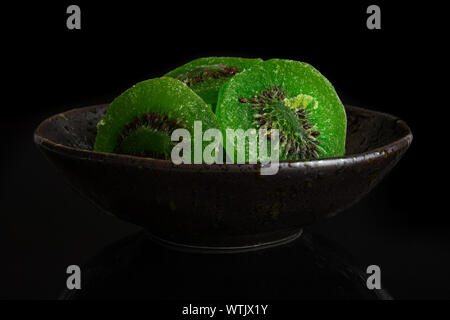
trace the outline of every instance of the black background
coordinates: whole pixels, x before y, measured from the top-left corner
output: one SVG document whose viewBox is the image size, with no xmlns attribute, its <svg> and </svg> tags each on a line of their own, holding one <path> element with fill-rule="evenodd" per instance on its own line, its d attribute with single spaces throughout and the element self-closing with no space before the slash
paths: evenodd
<svg viewBox="0 0 450 320">
<path fill-rule="evenodd" d="M 21 3 L 4 8 L 2 23 L 3 78 L 8 84 L 3 90 L 1 125 L 2 143 L 1 174 L 2 178 L 0 240 L 0 298 L 54 299 L 65 286 L 65 268 L 71 264 L 81 264 L 105 245 L 136 231 L 137 227 L 105 215 L 72 191 L 33 144 L 32 134 L 35 127 L 48 116 L 78 106 L 108 102 L 135 82 L 158 76 L 187 61 L 204 56 L 233 56 L 294 59 L 311 63 L 332 82 L 344 103 L 391 113 L 405 120 L 415 134 L 413 144 L 399 164 L 373 192 L 352 208 L 334 218 L 308 228 L 339 243 L 360 260 L 381 267 L 382 279 L 394 297 L 399 299 L 450 298 L 449 254 L 450 244 L 448 208 L 440 206 L 439 199 L 445 198 L 446 189 L 438 184 L 446 174 L 444 157 L 445 144 L 438 140 L 445 136 L 444 101 L 439 99 L 439 74 L 444 74 L 442 43 L 446 40 L 438 27 L 440 7 L 431 4 L 419 6 L 406 3 L 390 4 L 380 1 L 373 1 L 382 8 L 382 30 L 366 29 L 366 8 L 371 2 L 348 3 L 306 2 L 221 2 L 202 4 L 168 2 L 141 4 L 137 2 L 107 3 L 80 1 L 63 1 L 58 4 L 38 3 L 29 4 Z M 81 8 L 82 30 L 66 29 L 66 7 L 77 3 Z"/>
</svg>

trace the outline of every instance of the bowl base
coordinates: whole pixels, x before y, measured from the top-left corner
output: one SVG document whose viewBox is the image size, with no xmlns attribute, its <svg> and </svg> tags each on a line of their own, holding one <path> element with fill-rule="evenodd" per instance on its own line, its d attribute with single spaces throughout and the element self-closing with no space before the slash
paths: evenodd
<svg viewBox="0 0 450 320">
<path fill-rule="evenodd" d="M 304 229 L 298 229 L 289 234 L 282 238 L 274 240 L 252 244 L 247 245 L 225 246 L 211 246 L 195 245 L 179 243 L 164 239 L 157 236 L 149 232 L 147 232 L 148 237 L 155 242 L 169 249 L 173 249 L 179 251 L 193 253 L 221 254 L 226 253 L 238 253 L 254 251 L 266 249 L 275 247 L 287 244 L 296 240 L 302 235 Z"/>
</svg>

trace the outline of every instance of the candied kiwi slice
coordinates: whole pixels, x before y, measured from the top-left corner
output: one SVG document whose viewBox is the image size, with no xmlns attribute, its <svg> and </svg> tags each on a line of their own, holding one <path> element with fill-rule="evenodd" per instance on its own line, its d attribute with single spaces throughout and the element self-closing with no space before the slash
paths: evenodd
<svg viewBox="0 0 450 320">
<path fill-rule="evenodd" d="M 323 75 L 309 64 L 291 60 L 271 59 L 250 68 L 235 76 L 221 88 L 219 93 L 216 114 L 223 131 L 225 147 L 227 154 L 236 160 L 236 152 L 231 148 L 226 136 L 226 129 L 267 129 L 266 138 L 271 138 L 270 129 L 279 129 L 280 149 L 280 160 L 309 160 L 328 157 L 341 156 L 345 154 L 346 122 L 346 116 L 344 107 L 332 85 Z M 249 154 L 250 150 L 246 145 L 246 160 L 250 159 Z"/>
<path fill-rule="evenodd" d="M 179 67 L 165 75 L 180 80 L 188 86 L 201 97 L 204 99 L 207 104 L 211 105 L 212 110 L 215 111 L 217 101 L 218 91 L 230 78 L 257 63 L 263 62 L 261 59 L 255 59 L 231 57 L 209 57 L 205 58 L 199 58 Z"/>
<path fill-rule="evenodd" d="M 187 129 L 191 135 L 191 145 L 194 146 L 194 121 L 201 121 L 203 131 L 212 128 L 220 128 L 215 116 L 207 104 L 196 94 L 190 89 L 179 81 L 168 77 L 163 77 L 144 81 L 138 83 L 124 92 L 111 103 L 103 119 L 98 123 L 96 141 L 93 149 L 100 152 L 121 153 L 165 159 L 169 159 L 172 148 L 176 142 L 172 142 L 170 138 L 174 129 L 181 128 Z"/>
</svg>

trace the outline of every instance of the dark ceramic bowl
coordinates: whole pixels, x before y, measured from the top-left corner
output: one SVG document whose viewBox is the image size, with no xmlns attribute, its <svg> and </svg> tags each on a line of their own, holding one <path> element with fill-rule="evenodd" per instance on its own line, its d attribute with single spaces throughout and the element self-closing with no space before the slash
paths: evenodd
<svg viewBox="0 0 450 320">
<path fill-rule="evenodd" d="M 346 156 L 305 162 L 297 161 L 281 162 L 277 175 L 260 175 L 259 165 L 173 165 L 171 161 L 114 154 L 92 152 L 96 134 L 96 124 L 103 117 L 108 105 L 98 105 L 68 111 L 54 116 L 42 122 L 35 132 L 34 139 L 36 144 L 69 181 L 73 187 L 104 210 L 120 218 L 145 228 L 156 238 L 166 242 L 196 247 L 212 247 L 225 250 L 232 248 L 249 248 L 285 242 L 296 237 L 304 226 L 334 215 L 355 203 L 371 190 L 395 165 L 411 144 L 412 134 L 405 122 L 391 115 L 350 106 L 346 107 L 348 120 Z"/>
</svg>

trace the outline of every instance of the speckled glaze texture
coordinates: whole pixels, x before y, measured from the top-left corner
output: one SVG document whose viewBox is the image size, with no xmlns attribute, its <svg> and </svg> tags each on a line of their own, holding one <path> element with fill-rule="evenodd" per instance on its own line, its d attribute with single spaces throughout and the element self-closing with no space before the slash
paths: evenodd
<svg viewBox="0 0 450 320">
<path fill-rule="evenodd" d="M 355 203 L 371 190 L 395 165 L 411 144 L 412 134 L 405 122 L 391 115 L 350 106 L 345 107 L 348 119 L 346 156 L 305 162 L 297 161 L 281 162 L 278 174 L 270 176 L 262 176 L 258 165 L 174 165 L 169 161 L 123 155 L 92 152 L 96 134 L 96 125 L 109 105 L 99 105 L 67 111 L 54 116 L 41 123 L 35 132 L 34 139 L 37 145 L 66 178 L 74 188 L 104 210 L 122 219 L 141 226 L 157 237 L 177 243 L 201 246 L 243 246 L 279 240 L 296 233 L 304 226 L 334 215 Z"/>
</svg>

